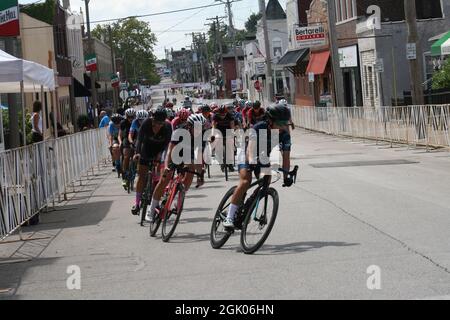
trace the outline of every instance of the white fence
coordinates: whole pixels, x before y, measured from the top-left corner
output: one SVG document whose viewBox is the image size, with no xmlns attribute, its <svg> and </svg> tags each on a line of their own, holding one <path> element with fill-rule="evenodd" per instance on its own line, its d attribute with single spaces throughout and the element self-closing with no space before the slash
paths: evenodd
<svg viewBox="0 0 450 320">
<path fill-rule="evenodd" d="M 0 152 L 0 240 L 13 232 L 21 225 L 43 209 L 58 200 L 65 194 L 68 187 L 109 156 L 108 146 L 106 138 L 106 129 L 98 129 L 79 133 L 57 139 L 50 140 L 40 143 L 17 149 Z"/>
<path fill-rule="evenodd" d="M 349 136 L 351 137 L 387 141 L 393 143 L 404 143 L 414 145 L 420 145 L 436 147 L 450 147 L 450 141 L 449 127 L 450 123 L 450 105 L 427 105 L 425 106 L 385 107 L 380 108 L 364 107 L 339 108 L 334 107 L 318 108 L 293 106 L 293 118 L 296 125 L 303 128 L 333 135 Z"/>
</svg>

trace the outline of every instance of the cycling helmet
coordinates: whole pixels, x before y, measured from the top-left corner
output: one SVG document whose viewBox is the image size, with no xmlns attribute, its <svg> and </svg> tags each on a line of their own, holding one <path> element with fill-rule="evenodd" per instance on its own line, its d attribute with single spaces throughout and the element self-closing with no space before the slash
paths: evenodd
<svg viewBox="0 0 450 320">
<path fill-rule="evenodd" d="M 175 118 L 175 112 L 171 109 L 166 108 L 165 110 L 167 114 L 167 118 L 171 119 Z"/>
<path fill-rule="evenodd" d="M 257 109 L 261 107 L 261 105 L 260 101 L 255 101 L 253 104 L 253 108 Z"/>
<path fill-rule="evenodd" d="M 210 105 L 210 108 L 213 109 L 219 106 L 218 105 L 216 102 L 212 102 Z"/>
<path fill-rule="evenodd" d="M 178 113 L 178 117 L 181 119 L 179 120 L 186 121 L 188 119 L 191 113 L 190 112 L 188 109 L 182 108 L 184 109 L 181 109 Z"/>
<path fill-rule="evenodd" d="M 125 111 L 125 115 L 127 118 L 130 117 L 135 117 L 136 115 L 136 110 L 132 108 L 130 108 Z"/>
<path fill-rule="evenodd" d="M 267 108 L 266 114 L 271 120 L 276 121 L 289 121 L 291 117 L 290 111 L 288 107 L 283 105 L 277 105 L 271 106 Z"/>
<path fill-rule="evenodd" d="M 167 115 L 166 111 L 162 108 L 159 108 L 155 110 L 153 114 L 153 118 L 155 121 L 159 121 L 162 122 L 166 120 L 167 119 Z"/>
<path fill-rule="evenodd" d="M 286 99 L 281 99 L 278 103 L 279 105 L 283 105 L 287 106 L 288 104 L 288 103 Z"/>
<path fill-rule="evenodd" d="M 166 105 L 166 108 L 172 109 L 174 106 L 174 104 L 170 102 L 169 101 Z"/>
<path fill-rule="evenodd" d="M 145 110 L 139 110 L 136 115 L 136 119 L 139 120 L 144 120 L 148 118 L 148 112 Z"/>
<path fill-rule="evenodd" d="M 116 124 L 120 124 L 120 123 L 123 119 L 123 117 L 119 114 L 115 113 L 117 114 L 113 114 L 111 118 L 111 120 L 114 124 L 118 125 Z"/>
<path fill-rule="evenodd" d="M 201 105 L 201 112 L 205 113 L 210 112 L 212 111 L 211 107 L 206 104 L 205 103 L 202 107 Z"/>
<path fill-rule="evenodd" d="M 189 117 L 187 121 L 190 124 L 194 126 L 196 124 L 194 123 L 199 123 L 203 126 L 206 122 L 206 120 L 204 116 L 200 114 L 194 114 L 190 116 Z"/>
<path fill-rule="evenodd" d="M 185 96 L 185 101 L 189 101 L 190 99 L 190 97 L 189 96 Z"/>
<path fill-rule="evenodd" d="M 251 108 L 253 105 L 254 104 L 250 101 L 246 101 L 248 102 L 245 102 L 245 107 L 247 108 Z"/>
</svg>

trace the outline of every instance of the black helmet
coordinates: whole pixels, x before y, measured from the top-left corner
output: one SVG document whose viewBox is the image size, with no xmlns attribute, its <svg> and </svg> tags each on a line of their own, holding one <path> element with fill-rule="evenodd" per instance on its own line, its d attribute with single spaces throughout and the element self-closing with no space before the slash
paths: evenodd
<svg viewBox="0 0 450 320">
<path fill-rule="evenodd" d="M 157 108 L 154 112 L 153 115 L 153 119 L 156 121 L 164 122 L 167 118 L 167 113 L 165 109 L 161 108 Z"/>
<path fill-rule="evenodd" d="M 261 107 L 261 102 L 259 101 L 255 101 L 253 105 L 254 109 L 255 107 L 256 109 Z"/>
<path fill-rule="evenodd" d="M 111 118 L 111 120 L 114 124 L 118 125 L 116 124 L 120 124 L 123 119 L 123 117 L 119 114 L 113 114 Z"/>
<path fill-rule="evenodd" d="M 289 121 L 291 117 L 291 114 L 289 108 L 283 105 L 275 105 L 268 107 L 266 113 L 269 118 L 274 121 Z"/>
<path fill-rule="evenodd" d="M 203 105 L 202 105 L 200 110 L 202 111 L 200 112 L 211 112 L 211 109 L 209 105 L 205 104 Z"/>
</svg>

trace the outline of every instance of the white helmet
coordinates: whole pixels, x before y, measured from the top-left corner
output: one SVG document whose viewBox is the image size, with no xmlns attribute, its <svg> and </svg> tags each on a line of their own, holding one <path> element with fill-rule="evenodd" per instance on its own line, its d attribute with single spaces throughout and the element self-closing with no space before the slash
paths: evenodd
<svg viewBox="0 0 450 320">
<path fill-rule="evenodd" d="M 188 120 L 187 120 L 189 124 L 194 125 L 196 124 L 194 123 L 199 123 L 203 126 L 206 122 L 206 121 L 205 117 L 201 114 L 194 114 L 190 116 L 189 116 Z"/>
<path fill-rule="evenodd" d="M 135 117 L 136 115 L 136 110 L 134 108 L 130 108 L 125 111 L 125 116 L 128 117 Z"/>
<path fill-rule="evenodd" d="M 148 112 L 145 110 L 139 110 L 136 115 L 137 120 L 144 120 L 148 118 Z"/>
<path fill-rule="evenodd" d="M 286 106 L 288 105 L 288 103 L 286 99 L 281 99 L 278 103 L 278 104 Z"/>
</svg>

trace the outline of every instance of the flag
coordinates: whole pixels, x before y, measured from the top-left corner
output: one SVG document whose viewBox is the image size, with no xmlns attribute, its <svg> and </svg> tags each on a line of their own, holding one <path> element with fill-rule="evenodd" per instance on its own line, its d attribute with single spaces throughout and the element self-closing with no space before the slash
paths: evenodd
<svg viewBox="0 0 450 320">
<path fill-rule="evenodd" d="M 18 0 L 0 0 L 0 36 L 7 37 L 20 35 L 19 18 L 19 13 Z"/>
<path fill-rule="evenodd" d="M 86 70 L 89 71 L 97 71 L 97 59 L 95 54 L 90 54 L 92 55 L 87 55 L 85 58 Z"/>
</svg>

